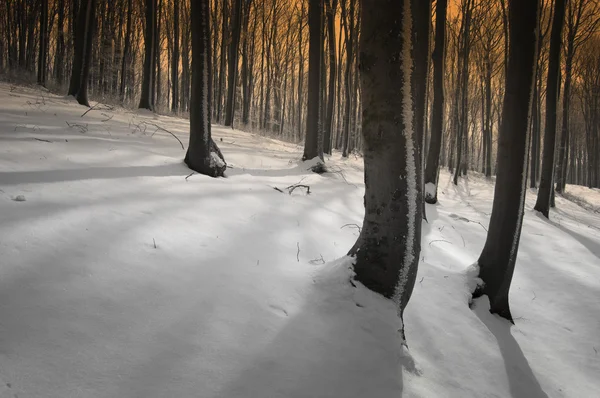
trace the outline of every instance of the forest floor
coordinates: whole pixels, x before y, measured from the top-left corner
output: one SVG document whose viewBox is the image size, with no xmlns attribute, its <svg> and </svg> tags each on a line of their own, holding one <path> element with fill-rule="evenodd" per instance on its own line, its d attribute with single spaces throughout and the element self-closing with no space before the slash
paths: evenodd
<svg viewBox="0 0 600 398">
<path fill-rule="evenodd" d="M 33 89 L 0 84 L 0 397 L 206 398 L 445 397 L 600 397 L 600 191 L 568 186 L 572 201 L 559 197 L 549 222 L 532 211 L 536 192 L 528 192 L 523 232 L 511 294 L 514 326 L 489 314 L 484 298 L 470 310 L 467 269 L 476 261 L 484 243 L 492 205 L 493 182 L 472 174 L 453 187 L 448 173 L 442 171 L 438 206 L 427 206 L 428 223 L 423 224 L 421 261 L 414 293 L 405 316 L 409 352 L 400 348 L 394 305 L 360 286 L 352 287 L 347 252 L 356 239 L 363 212 L 362 159 L 342 159 L 338 153 L 326 160 L 333 173 L 315 175 L 300 161 L 302 147 L 214 125 L 213 133 L 231 167 L 225 180 L 192 175 L 182 162 L 184 151 L 171 132 L 187 146 L 188 122 L 178 118 L 137 113 L 98 105 L 89 112 L 71 100 Z M 287 189 L 298 182 L 311 187 L 309 195 L 304 188 Z"/>
</svg>

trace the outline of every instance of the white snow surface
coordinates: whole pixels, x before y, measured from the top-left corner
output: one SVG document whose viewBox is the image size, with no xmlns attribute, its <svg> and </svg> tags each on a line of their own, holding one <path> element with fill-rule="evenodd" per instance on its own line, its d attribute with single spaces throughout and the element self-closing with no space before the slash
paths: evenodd
<svg viewBox="0 0 600 398">
<path fill-rule="evenodd" d="M 302 147 L 215 125 L 212 131 L 230 166 L 226 180 L 192 175 L 182 162 L 184 151 L 171 135 L 140 122 L 147 121 L 168 129 L 187 144 L 187 120 L 131 112 L 121 109 L 88 112 L 71 100 L 31 89 L 0 84 L 0 398 L 137 397 L 267 398 L 332 397 L 600 397 L 600 212 L 559 196 L 549 222 L 532 210 L 536 193 L 528 189 L 523 230 L 511 295 L 515 327 L 489 314 L 486 297 L 467 307 L 473 268 L 483 246 L 492 205 L 493 182 L 472 174 L 455 188 L 448 173 L 441 171 L 437 206 L 427 206 L 428 223 L 423 224 L 421 263 L 414 292 L 405 314 L 408 352 L 400 344 L 394 304 L 359 285 L 351 287 L 351 260 L 343 256 L 356 240 L 363 213 L 362 160 L 354 157 L 344 160 L 337 153 L 325 161 L 344 172 L 315 175 L 301 161 Z M 598 190 L 567 186 L 569 193 L 597 208 L 600 197 Z M 290 196 L 285 188 L 301 181 L 312 189 L 310 196 L 297 189 Z M 66 122 L 87 126 L 68 128 Z M 26 202 L 12 200 L 22 194 Z"/>
</svg>

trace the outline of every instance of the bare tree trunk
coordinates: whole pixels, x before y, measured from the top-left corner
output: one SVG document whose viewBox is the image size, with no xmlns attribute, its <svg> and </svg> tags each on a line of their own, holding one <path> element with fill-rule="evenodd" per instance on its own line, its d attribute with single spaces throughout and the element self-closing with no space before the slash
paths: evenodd
<svg viewBox="0 0 600 398">
<path fill-rule="evenodd" d="M 546 104 L 546 114 L 544 140 L 544 149 L 541 179 L 536 202 L 534 209 L 540 212 L 548 219 L 549 213 L 555 161 L 555 154 L 557 122 L 557 106 L 559 95 L 560 63 L 560 57 L 566 0 L 555 0 L 555 10 L 553 18 L 547 81 Z"/>
<path fill-rule="evenodd" d="M 84 105 L 89 107 L 88 92 L 88 81 L 92 56 L 92 49 L 93 39 L 96 22 L 95 14 L 96 0 L 87 0 L 87 7 L 85 7 L 86 16 L 84 26 L 85 33 L 83 39 L 83 49 L 82 64 L 79 88 L 76 98 L 79 104 Z"/>
<path fill-rule="evenodd" d="M 186 154 L 185 161 L 189 168 L 199 173 L 213 177 L 223 176 L 226 169 L 226 164 L 219 149 L 212 139 L 211 134 L 211 104 L 212 88 L 210 38 L 210 0 L 195 0 L 191 2 L 192 38 L 192 85 L 190 115 L 190 135 L 189 146 Z"/>
<path fill-rule="evenodd" d="M 508 296 L 516 261 L 523 219 L 527 176 L 526 177 L 529 121 L 537 55 L 537 34 L 539 11 L 539 0 L 509 0 L 509 61 L 504 100 L 502 122 L 499 135 L 498 156 L 498 167 L 493 206 L 487 239 L 477 264 L 481 281 L 473 293 L 473 299 L 487 294 L 490 304 L 490 311 L 512 322 Z"/>
<path fill-rule="evenodd" d="M 444 116 L 444 94 L 445 60 L 446 26 L 447 4 L 447 0 L 437 0 L 436 7 L 436 25 L 435 48 L 432 57 L 434 69 L 434 95 L 431 120 L 431 136 L 425 171 L 425 202 L 432 204 L 437 203 L 437 187 L 439 171 L 439 163 L 442 140 Z"/>
<path fill-rule="evenodd" d="M 140 100 L 138 108 L 144 109 L 153 110 L 152 95 L 154 62 L 155 58 L 154 54 L 155 48 L 155 43 L 154 15 L 156 12 L 156 0 L 145 0 L 145 17 L 146 21 L 145 38 L 145 59 L 143 69 L 143 74 Z"/>
<path fill-rule="evenodd" d="M 238 56 L 239 44 L 241 33 L 242 0 L 234 0 L 234 7 L 232 11 L 232 34 L 230 46 L 228 65 L 228 86 L 226 110 L 225 125 L 233 127 L 233 123 L 235 110 L 235 98 L 238 62 Z"/>
<path fill-rule="evenodd" d="M 322 22 L 321 23 L 322 11 L 322 0 L 309 0 L 309 8 L 308 12 L 309 20 L 309 70 L 308 85 L 309 89 L 308 94 L 307 123 L 305 144 L 303 160 L 309 160 L 318 157 L 323 161 L 323 154 L 322 137 L 319 130 L 319 108 L 320 86 L 321 60 Z"/>
<path fill-rule="evenodd" d="M 420 174 L 422 170 L 417 148 L 422 137 L 413 127 L 413 96 L 411 88 L 412 70 L 411 47 L 411 29 L 412 19 L 410 1 L 361 0 L 363 14 L 360 41 L 360 70 L 363 104 L 362 132 L 364 140 L 365 184 L 365 216 L 361 233 L 350 253 L 356 255 L 354 270 L 356 274 L 355 278 L 370 289 L 394 300 L 401 321 L 414 287 L 420 254 L 421 217 L 422 207 Z M 399 331 L 404 342 L 404 324 Z"/>
<path fill-rule="evenodd" d="M 48 0 L 41 0 L 40 24 L 39 33 L 39 47 L 38 70 L 37 82 L 39 85 L 46 86 L 47 74 L 48 46 Z"/>
<path fill-rule="evenodd" d="M 179 37 L 180 33 L 179 18 L 180 13 L 179 0 L 173 0 L 173 51 L 171 67 L 172 101 L 171 108 L 173 113 L 177 113 L 179 109 L 179 62 L 180 58 L 179 49 Z"/>
</svg>

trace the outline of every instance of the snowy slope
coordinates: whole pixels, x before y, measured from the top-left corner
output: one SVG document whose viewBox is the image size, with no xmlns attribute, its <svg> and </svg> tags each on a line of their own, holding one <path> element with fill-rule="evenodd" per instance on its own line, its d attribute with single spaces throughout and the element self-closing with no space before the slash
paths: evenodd
<svg viewBox="0 0 600 398">
<path fill-rule="evenodd" d="M 429 224 L 424 224 L 422 260 L 413 298 L 406 313 L 409 354 L 399 346 L 394 305 L 361 287 L 350 286 L 349 260 L 343 257 L 356 238 L 362 217 L 362 167 L 360 159 L 341 160 L 337 153 L 328 162 L 337 173 L 314 175 L 299 162 L 301 147 L 234 130 L 214 126 L 214 134 L 230 165 L 229 178 L 216 180 L 192 174 L 182 163 L 184 152 L 175 138 L 155 126 L 170 130 L 187 146 L 187 121 L 99 107 L 81 117 L 86 109 L 68 100 L 33 89 L 0 85 L 0 398 L 29 397 L 241 397 L 600 397 L 600 306 L 600 214 L 561 197 L 549 223 L 531 211 L 536 196 L 529 194 L 523 236 L 511 297 L 516 326 L 512 327 L 490 315 L 481 301 L 469 310 L 466 270 L 476 259 L 484 243 L 494 185 L 474 175 L 455 188 L 442 171 L 438 206 L 427 206 Z M 310 196 L 298 189 L 288 196 L 286 187 L 301 182 L 310 186 Z"/>
</svg>

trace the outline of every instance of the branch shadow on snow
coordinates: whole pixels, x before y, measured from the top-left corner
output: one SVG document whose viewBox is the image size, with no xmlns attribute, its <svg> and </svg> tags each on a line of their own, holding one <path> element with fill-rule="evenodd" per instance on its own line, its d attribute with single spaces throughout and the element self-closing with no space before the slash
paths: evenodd
<svg viewBox="0 0 600 398">
<path fill-rule="evenodd" d="M 519 398 L 523 397 L 534 398 L 548 398 L 548 396 L 543 390 L 518 343 L 513 336 L 511 332 L 513 325 L 509 322 L 494 315 L 489 312 L 489 302 L 486 296 L 474 301 L 473 311 L 481 321 L 496 338 L 504 363 L 511 394 L 512 398 Z"/>
<path fill-rule="evenodd" d="M 29 171 L 0 172 L 0 185 L 10 185 L 40 183 L 47 183 L 96 179 L 110 179 L 140 177 L 159 177 L 182 176 L 189 174 L 189 169 L 182 163 L 173 163 L 155 166 L 137 166 L 115 167 L 94 167 L 75 169 L 51 170 Z"/>
</svg>

